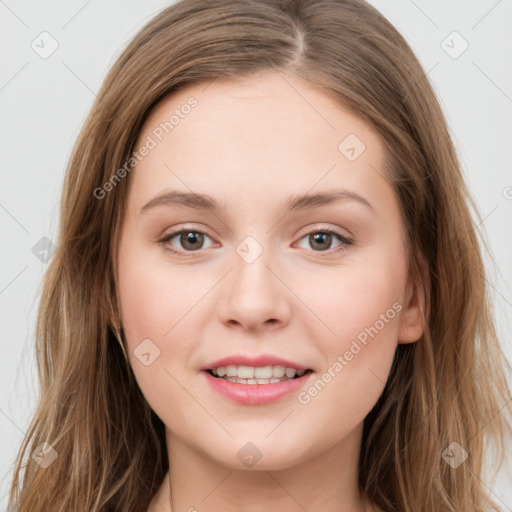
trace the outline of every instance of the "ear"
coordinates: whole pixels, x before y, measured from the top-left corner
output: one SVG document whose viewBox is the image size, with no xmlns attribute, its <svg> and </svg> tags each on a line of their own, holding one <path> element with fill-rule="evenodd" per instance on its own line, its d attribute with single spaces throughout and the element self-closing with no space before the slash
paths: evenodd
<svg viewBox="0 0 512 512">
<path fill-rule="evenodd" d="M 408 278 L 406 289 L 406 294 L 400 320 L 398 335 L 398 344 L 413 343 L 420 339 L 424 332 L 425 326 L 425 321 L 428 320 L 428 312 L 425 311 L 425 301 L 430 289 L 430 282 L 428 265 L 424 257 L 420 253 L 418 262 L 420 269 L 420 277 L 414 278 L 414 273 L 410 272 Z"/>
</svg>

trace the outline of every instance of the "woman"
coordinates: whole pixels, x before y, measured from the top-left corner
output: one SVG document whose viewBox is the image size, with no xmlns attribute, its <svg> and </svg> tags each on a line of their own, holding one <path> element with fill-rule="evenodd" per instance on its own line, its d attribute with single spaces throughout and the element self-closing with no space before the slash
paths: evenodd
<svg viewBox="0 0 512 512">
<path fill-rule="evenodd" d="M 490 311 L 481 255 L 470 213 L 471 203 L 441 109 L 417 59 L 402 37 L 376 10 L 363 1 L 285 1 L 183 0 L 161 12 L 139 32 L 109 73 L 79 137 L 67 171 L 62 200 L 59 246 L 47 273 L 37 322 L 42 397 L 16 467 L 10 505 L 16 511 L 322 510 L 345 511 L 482 511 L 492 505 L 483 482 L 486 439 L 495 439 L 502 450 L 509 393 Z"/>
</svg>

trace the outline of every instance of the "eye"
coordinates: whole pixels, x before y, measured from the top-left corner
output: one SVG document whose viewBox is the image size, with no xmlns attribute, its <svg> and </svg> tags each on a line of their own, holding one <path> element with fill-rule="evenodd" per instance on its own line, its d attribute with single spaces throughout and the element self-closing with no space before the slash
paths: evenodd
<svg viewBox="0 0 512 512">
<path fill-rule="evenodd" d="M 325 252 L 331 250 L 332 248 L 333 237 L 339 241 L 339 245 L 334 248 L 334 252 L 346 249 L 347 246 L 353 245 L 354 241 L 348 238 L 335 230 L 329 229 L 313 231 L 301 238 L 301 241 L 305 239 L 311 246 L 315 252 Z"/>
<path fill-rule="evenodd" d="M 158 242 L 165 246 L 166 249 L 174 253 L 183 252 L 193 252 L 203 248 L 205 237 L 210 238 L 205 232 L 197 229 L 183 229 L 181 230 L 172 232 L 166 235 L 161 239 Z M 171 242 L 173 239 L 177 239 L 181 246 L 181 250 L 175 250 L 172 246 Z"/>
</svg>

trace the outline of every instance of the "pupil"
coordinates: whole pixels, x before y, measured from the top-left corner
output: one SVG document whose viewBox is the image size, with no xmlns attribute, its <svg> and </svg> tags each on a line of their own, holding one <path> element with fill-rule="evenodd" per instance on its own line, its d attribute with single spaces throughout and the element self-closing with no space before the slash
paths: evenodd
<svg viewBox="0 0 512 512">
<path fill-rule="evenodd" d="M 182 244 L 186 249 L 188 244 L 192 245 L 191 249 L 195 249 L 198 247 L 193 247 L 195 246 L 193 245 L 198 243 L 198 239 L 201 243 L 203 235 L 202 233 L 193 232 L 189 232 L 183 235 L 182 236 Z M 201 245 L 200 242 L 199 245 Z"/>
<path fill-rule="evenodd" d="M 320 242 L 320 245 L 318 246 L 321 250 L 325 250 L 330 244 L 331 239 L 332 235 L 328 233 L 316 233 L 312 235 L 312 246 Z M 325 243 L 326 241 L 327 239 L 327 243 Z"/>
</svg>

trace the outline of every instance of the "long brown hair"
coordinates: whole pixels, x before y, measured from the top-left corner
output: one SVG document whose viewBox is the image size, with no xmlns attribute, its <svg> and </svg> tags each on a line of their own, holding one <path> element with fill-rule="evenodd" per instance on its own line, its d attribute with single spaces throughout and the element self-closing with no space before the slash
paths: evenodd
<svg viewBox="0 0 512 512">
<path fill-rule="evenodd" d="M 505 358 L 495 334 L 481 251 L 471 211 L 477 211 L 465 185 L 443 113 L 421 66 L 401 34 L 375 9 L 362 0 L 183 0 L 163 10 L 138 33 L 109 71 L 76 144 L 67 169 L 61 203 L 58 247 L 45 276 L 37 324 L 36 345 L 41 394 L 36 412 L 17 458 L 9 505 L 14 512 L 145 511 L 169 467 L 163 424 L 147 404 L 112 332 L 112 316 L 117 304 L 115 271 L 119 231 L 125 209 L 129 174 L 115 182 L 115 190 L 98 198 L 98 192 L 132 156 L 141 129 L 152 108 L 167 95 L 188 84 L 247 76 L 263 70 L 290 73 L 311 83 L 371 125 L 381 137 L 387 151 L 387 171 L 398 198 L 407 235 L 410 271 L 417 281 L 425 283 L 426 331 L 416 344 L 399 345 L 385 391 L 365 421 L 361 450 L 359 480 L 361 493 L 386 512 L 449 511 L 482 512 L 490 503 L 484 482 L 484 454 L 494 439 L 501 464 L 505 435 L 511 431 L 505 417 L 510 396 L 504 374 Z M 455 470 L 442 455 L 455 442 L 468 453 L 468 459 Z M 43 442 L 54 461 L 45 469 L 31 457 Z"/>
</svg>

